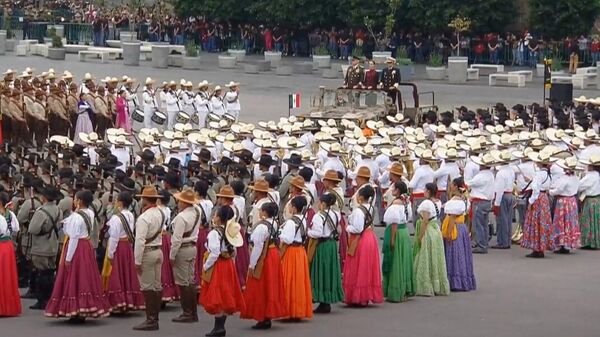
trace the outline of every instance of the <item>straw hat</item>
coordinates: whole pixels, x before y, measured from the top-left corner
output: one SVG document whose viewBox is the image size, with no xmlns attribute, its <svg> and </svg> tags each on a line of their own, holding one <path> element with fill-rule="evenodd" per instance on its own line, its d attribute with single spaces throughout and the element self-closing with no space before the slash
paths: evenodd
<svg viewBox="0 0 600 337">
<path fill-rule="evenodd" d="M 440 161 L 436 158 L 435 158 L 431 149 L 424 149 L 420 147 L 416 147 L 414 151 L 416 156 L 420 159 L 427 161 L 434 162 Z"/>
<path fill-rule="evenodd" d="M 321 148 L 327 152 L 331 154 L 340 155 L 338 154 L 346 153 L 346 152 L 339 143 L 335 142 L 336 143 L 321 143 Z"/>
<path fill-rule="evenodd" d="M 378 121 L 368 120 L 366 123 L 366 125 L 369 129 L 374 130 L 376 130 L 385 126 L 384 122 L 382 121 Z"/>
<path fill-rule="evenodd" d="M 548 164 L 556 161 L 558 159 L 553 157 L 547 152 L 542 151 L 540 152 L 531 152 L 527 154 L 528 158 L 533 161 L 539 163 Z"/>
<path fill-rule="evenodd" d="M 235 87 L 237 87 L 241 84 L 233 81 L 230 81 L 229 83 L 224 86 L 228 88 Z"/>
<path fill-rule="evenodd" d="M 338 173 L 334 170 L 327 170 L 325 173 L 325 174 L 322 179 L 323 180 L 327 180 L 331 181 L 340 182 L 343 180 L 341 178 L 340 180 Z"/>
<path fill-rule="evenodd" d="M 460 123 L 461 124 L 455 122 L 451 123 L 450 128 L 458 132 L 465 131 L 470 129 L 470 126 L 468 122 L 464 121 Z"/>
<path fill-rule="evenodd" d="M 99 137 L 97 133 L 96 132 L 92 132 L 88 134 L 81 132 L 80 131 L 79 136 L 80 140 L 85 143 L 88 144 L 92 144 L 103 143 L 103 141 L 99 139 Z"/>
<path fill-rule="evenodd" d="M 409 157 L 409 156 L 406 150 L 396 146 L 389 148 L 383 147 L 385 148 L 381 148 L 381 153 L 390 158 L 396 160 L 401 158 L 405 158 Z"/>
<path fill-rule="evenodd" d="M 153 78 L 147 77 L 145 81 L 145 85 L 147 85 L 154 84 L 155 82 L 155 80 L 151 79 Z"/>
<path fill-rule="evenodd" d="M 373 157 L 375 156 L 377 151 L 376 150 L 371 144 L 366 144 L 368 145 L 362 146 L 358 145 L 354 146 L 354 151 L 362 156 L 367 157 Z"/>
<path fill-rule="evenodd" d="M 600 154 L 594 154 L 590 156 L 589 159 L 580 161 L 582 164 L 587 165 L 600 166 Z"/>
<path fill-rule="evenodd" d="M 361 177 L 366 179 L 370 179 L 371 178 L 371 174 L 370 169 L 366 166 L 361 166 L 358 170 L 356 175 L 357 177 Z"/>
<path fill-rule="evenodd" d="M 409 121 L 409 118 L 407 118 L 401 113 L 399 113 L 393 116 L 388 115 L 386 118 L 390 123 L 395 125 L 399 124 L 403 124 Z"/>
<path fill-rule="evenodd" d="M 402 176 L 404 172 L 404 169 L 402 164 L 398 163 L 393 163 L 389 170 L 390 174 L 393 174 L 398 176 Z"/>
<path fill-rule="evenodd" d="M 257 180 L 253 185 L 248 186 L 248 188 L 253 190 L 255 191 L 267 193 L 269 192 L 269 183 L 266 181 L 262 179 L 261 180 Z"/>
<path fill-rule="evenodd" d="M 493 133 L 490 137 L 492 143 L 497 145 L 507 147 L 515 144 L 518 143 L 518 135 L 516 134 L 513 135 L 508 133 L 502 133 L 502 135 L 494 134 Z"/>
<path fill-rule="evenodd" d="M 571 171 L 580 169 L 578 167 L 579 162 L 577 158 L 574 156 L 569 157 L 564 159 L 560 159 L 557 161 L 557 165 L 562 168 L 566 170 L 571 170 Z"/>
<path fill-rule="evenodd" d="M 304 179 L 300 176 L 294 176 L 290 181 L 290 185 L 291 185 L 303 190 L 306 188 Z"/>
<path fill-rule="evenodd" d="M 243 238 L 241 232 L 241 227 L 239 223 L 235 221 L 231 220 L 227 222 L 225 229 L 225 236 L 227 240 L 232 246 L 237 248 L 243 246 Z"/>
<path fill-rule="evenodd" d="M 173 128 L 175 131 L 179 131 L 180 132 L 185 133 L 189 132 L 193 130 L 193 128 L 192 124 L 189 123 L 185 124 L 180 123 L 176 123 Z"/>
<path fill-rule="evenodd" d="M 305 146 L 306 145 L 295 137 L 280 137 L 277 141 L 278 146 L 283 149 L 296 149 L 301 148 Z"/>
<path fill-rule="evenodd" d="M 230 198 L 232 199 L 236 196 L 232 187 L 228 185 L 225 186 L 223 186 L 216 195 L 217 197 Z"/>
<path fill-rule="evenodd" d="M 186 189 L 186 190 L 174 194 L 173 196 L 176 200 L 181 201 L 187 204 L 192 205 L 199 203 L 199 199 L 197 199 L 194 191 L 190 189 Z"/>
<path fill-rule="evenodd" d="M 579 98 L 574 98 L 573 101 L 580 103 L 585 103 L 589 102 L 589 99 L 582 95 L 583 96 L 577 97 Z"/>
<path fill-rule="evenodd" d="M 223 143 L 223 148 L 228 151 L 233 153 L 242 151 L 244 148 L 244 146 L 240 143 L 236 143 L 229 141 L 227 141 Z"/>
<path fill-rule="evenodd" d="M 205 87 L 207 87 L 211 84 L 206 80 L 204 80 L 198 84 L 198 89 L 201 89 Z"/>
<path fill-rule="evenodd" d="M 575 133 L 576 136 L 584 140 L 594 142 L 600 141 L 600 138 L 593 129 L 589 129 L 585 132 L 581 131 Z"/>
<path fill-rule="evenodd" d="M 116 145 L 123 146 L 130 146 L 134 145 L 123 135 L 120 135 L 116 136 L 108 135 L 107 138 L 109 143 Z"/>
<path fill-rule="evenodd" d="M 216 87 L 215 85 L 214 92 L 222 90 L 222 87 L 218 85 Z"/>
<path fill-rule="evenodd" d="M 487 153 L 482 156 L 471 156 L 470 158 L 475 164 L 483 166 L 490 166 L 496 163 L 496 161 L 493 156 L 489 153 Z"/>
<path fill-rule="evenodd" d="M 439 148 L 437 151 L 438 156 L 443 159 L 445 160 L 449 160 L 449 161 L 462 159 L 465 156 L 463 156 L 458 152 L 456 148 Z"/>
<path fill-rule="evenodd" d="M 532 148 L 528 147 L 521 151 L 515 151 L 511 154 L 517 159 L 523 159 L 527 157 L 528 157 L 529 152 L 530 153 L 535 151 Z"/>
<path fill-rule="evenodd" d="M 554 142 L 558 142 L 562 141 L 565 136 L 566 138 L 566 134 L 564 130 L 560 129 L 549 128 L 545 130 L 545 132 L 546 136 L 549 140 Z"/>
<path fill-rule="evenodd" d="M 510 128 L 514 128 L 516 129 L 521 128 L 525 128 L 524 123 L 522 119 L 517 119 L 515 120 L 507 120 L 505 121 L 505 125 Z"/>
<path fill-rule="evenodd" d="M 485 130 L 491 134 L 495 134 L 504 132 L 505 130 L 504 126 L 503 126 L 499 124 L 495 126 L 490 125 L 486 125 Z"/>
<path fill-rule="evenodd" d="M 147 186 L 145 187 L 144 187 L 141 194 L 136 195 L 136 197 L 147 198 L 160 198 L 162 197 L 158 192 L 155 186 Z"/>
<path fill-rule="evenodd" d="M 501 151 L 495 150 L 491 150 L 490 153 L 494 159 L 499 164 L 505 164 L 510 162 L 516 159 L 512 155 L 510 151 L 506 150 Z"/>
</svg>

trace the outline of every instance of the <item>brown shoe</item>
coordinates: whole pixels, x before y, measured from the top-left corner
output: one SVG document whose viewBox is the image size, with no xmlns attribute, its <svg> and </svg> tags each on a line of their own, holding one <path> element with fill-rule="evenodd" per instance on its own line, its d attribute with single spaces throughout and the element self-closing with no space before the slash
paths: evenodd
<svg viewBox="0 0 600 337">
<path fill-rule="evenodd" d="M 159 296 L 159 302 L 157 302 L 156 291 L 142 291 L 145 301 L 146 320 L 139 325 L 133 327 L 133 330 L 144 331 L 153 331 L 159 329 L 158 320 L 158 312 L 160 309 L 160 296 L 161 292 L 158 292 Z"/>
<path fill-rule="evenodd" d="M 191 286 L 178 286 L 180 291 L 180 301 L 183 312 L 180 316 L 172 319 L 173 322 L 182 323 L 189 323 L 198 322 L 197 312 L 195 315 L 194 312 L 194 308 L 197 308 L 195 301 L 195 287 Z"/>
</svg>

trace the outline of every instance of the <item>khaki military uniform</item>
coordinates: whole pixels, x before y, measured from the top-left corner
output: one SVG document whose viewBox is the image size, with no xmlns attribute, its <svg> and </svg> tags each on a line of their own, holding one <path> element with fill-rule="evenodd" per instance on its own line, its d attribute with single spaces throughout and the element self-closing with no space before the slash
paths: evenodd
<svg viewBox="0 0 600 337">
<path fill-rule="evenodd" d="M 21 229 L 21 253 L 29 258 L 30 253 L 31 243 L 31 235 L 28 231 L 28 229 L 30 218 L 30 211 L 33 215 L 33 211 L 42 205 L 40 200 L 37 196 L 33 198 L 33 208 L 31 198 L 26 198 L 21 205 L 17 213 L 17 219 L 19 222 Z"/>
<path fill-rule="evenodd" d="M 31 249 L 30 251 L 33 267 L 38 270 L 55 269 L 56 256 L 58 252 L 59 242 L 58 232 L 60 223 L 63 218 L 61 211 L 55 202 L 48 202 L 36 210 L 29 224 L 28 230 L 31 235 Z"/>
<path fill-rule="evenodd" d="M 171 244 L 170 259 L 176 261 L 173 267 L 175 283 L 180 286 L 187 286 L 194 285 L 195 270 L 194 268 L 196 257 L 196 244 L 201 217 L 201 212 L 197 206 L 190 206 L 177 215 L 172 222 L 173 233 L 171 236 Z"/>
<path fill-rule="evenodd" d="M 283 208 L 286 204 L 289 198 L 289 194 L 290 182 L 297 174 L 298 170 L 294 169 L 290 171 L 283 177 L 279 187 L 280 203 L 280 208 Z"/>
<path fill-rule="evenodd" d="M 135 236 L 134 255 L 135 265 L 142 265 L 142 272 L 139 277 L 142 290 L 159 292 L 162 290 L 161 279 L 161 268 L 163 260 L 163 255 L 161 250 L 162 240 L 161 234 L 164 221 L 164 214 L 156 207 L 152 207 L 140 215 L 136 222 L 136 231 Z"/>
</svg>

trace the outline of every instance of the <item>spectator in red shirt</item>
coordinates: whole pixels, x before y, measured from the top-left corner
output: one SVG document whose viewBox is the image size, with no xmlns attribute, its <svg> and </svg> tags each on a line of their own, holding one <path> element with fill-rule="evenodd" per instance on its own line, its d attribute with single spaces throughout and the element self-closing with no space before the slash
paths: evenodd
<svg viewBox="0 0 600 337">
<path fill-rule="evenodd" d="M 590 47 L 592 55 L 592 66 L 597 66 L 597 63 L 600 59 L 600 42 L 599 38 L 595 35 L 592 42 Z"/>
</svg>

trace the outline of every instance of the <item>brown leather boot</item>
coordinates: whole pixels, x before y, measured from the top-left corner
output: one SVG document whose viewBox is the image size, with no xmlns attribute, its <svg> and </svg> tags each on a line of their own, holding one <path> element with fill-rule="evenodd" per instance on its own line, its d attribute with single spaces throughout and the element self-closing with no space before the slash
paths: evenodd
<svg viewBox="0 0 600 337">
<path fill-rule="evenodd" d="M 180 301 L 183 312 L 180 316 L 172 319 L 173 322 L 184 323 L 192 323 L 198 321 L 197 312 L 197 307 L 195 304 L 195 286 L 179 286 L 180 293 L 181 297 Z"/>
<path fill-rule="evenodd" d="M 133 330 L 146 331 L 153 331 L 159 329 L 158 320 L 158 313 L 160 309 L 160 296 L 161 292 L 158 292 L 158 302 L 157 300 L 156 291 L 142 291 L 145 301 L 146 320 L 139 325 L 133 327 Z"/>
<path fill-rule="evenodd" d="M 196 323 L 198 320 L 198 306 L 197 293 L 197 289 L 196 285 L 191 285 L 187 288 L 190 294 L 190 308 L 192 315 L 192 317 Z"/>
</svg>

